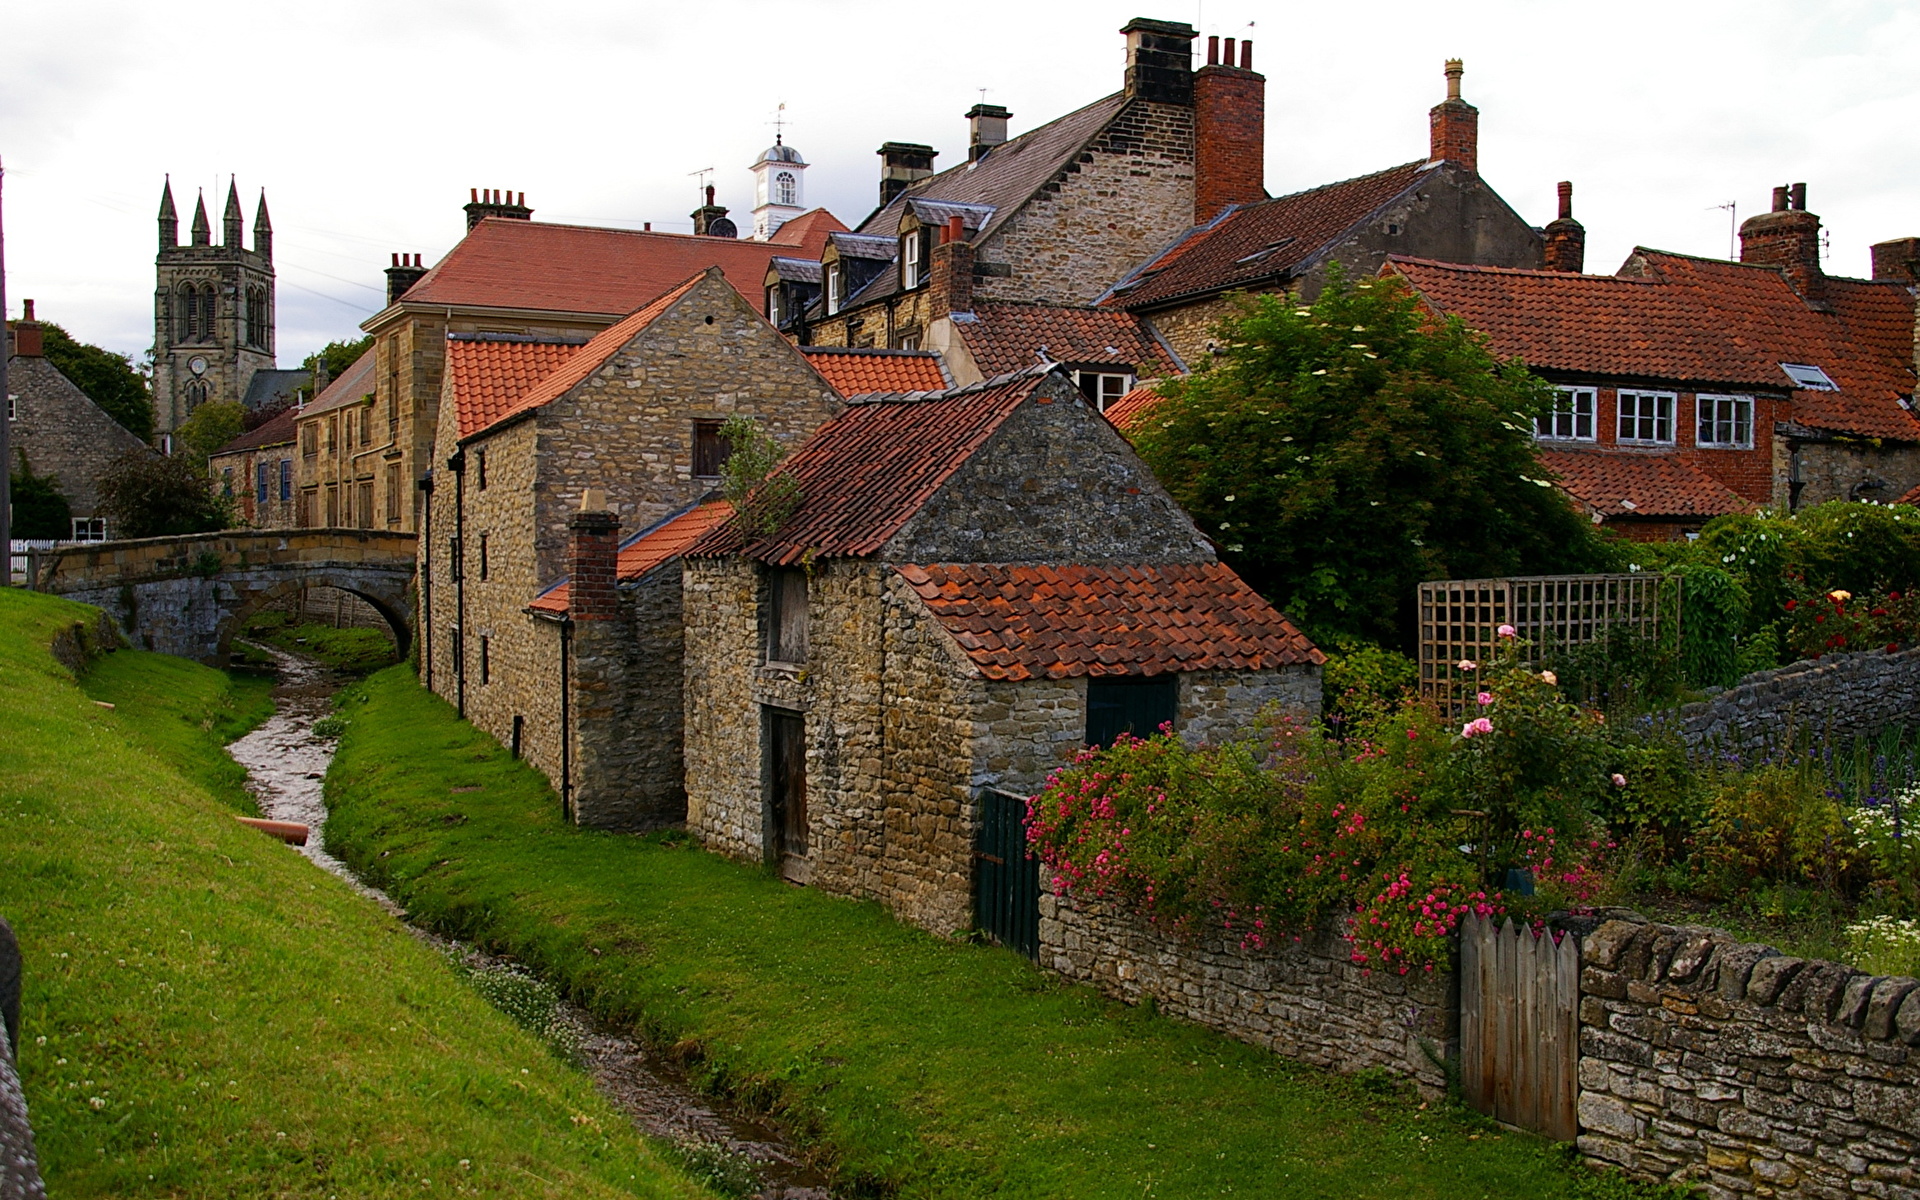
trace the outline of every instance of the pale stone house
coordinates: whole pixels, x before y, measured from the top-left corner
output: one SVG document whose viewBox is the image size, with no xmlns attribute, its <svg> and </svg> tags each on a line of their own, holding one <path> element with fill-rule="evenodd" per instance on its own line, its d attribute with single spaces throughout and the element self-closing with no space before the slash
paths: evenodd
<svg viewBox="0 0 1920 1200">
<path fill-rule="evenodd" d="M 375 353 L 369 349 L 293 414 L 295 430 L 293 525 L 304 527 L 389 529 L 398 527 L 403 511 L 410 511 L 404 492 L 403 464 L 390 448 L 387 426 L 375 406 Z"/>
<path fill-rule="evenodd" d="M 777 863 L 788 877 L 847 895 L 879 897 L 904 918 L 942 933 L 969 926 L 980 788 L 1031 792 L 1084 745 L 1169 723 L 1193 740 L 1228 737 L 1270 703 L 1317 712 L 1323 655 L 1216 557 L 1208 542 L 1060 367 L 1038 367 L 958 390 L 857 397 L 789 462 L 803 497 L 795 513 L 767 537 L 720 523 L 684 551 L 687 825 L 711 847 L 739 858 Z"/>
<path fill-rule="evenodd" d="M 724 419 L 742 413 L 787 446 L 796 446 L 843 406 L 839 394 L 729 283 L 719 268 L 708 268 L 588 341 L 476 334 L 450 336 L 444 349 L 445 385 L 435 440 L 448 465 L 431 479 L 421 541 L 421 671 L 426 684 L 549 776 L 581 824 L 635 828 L 679 820 L 683 810 L 679 760 L 679 590 L 676 573 L 656 573 L 674 555 L 663 539 L 688 536 L 702 500 L 716 487 L 726 448 L 719 434 Z M 641 532 L 622 551 L 621 526 Z"/>
</svg>

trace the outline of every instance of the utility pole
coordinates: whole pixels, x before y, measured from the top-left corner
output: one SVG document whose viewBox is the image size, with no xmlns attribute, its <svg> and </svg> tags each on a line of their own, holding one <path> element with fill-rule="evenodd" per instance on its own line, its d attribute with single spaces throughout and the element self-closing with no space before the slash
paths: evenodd
<svg viewBox="0 0 1920 1200">
<path fill-rule="evenodd" d="M 12 408 L 8 375 L 10 348 L 4 345 L 4 338 L 0 336 L 0 396 L 5 402 L 0 408 L 0 587 L 12 586 L 11 468 L 12 458 L 10 427 Z M 6 311 L 3 195 L 0 195 L 0 326 L 4 325 Z M 0 190 L 4 182 L 4 166 L 0 163 Z"/>
</svg>

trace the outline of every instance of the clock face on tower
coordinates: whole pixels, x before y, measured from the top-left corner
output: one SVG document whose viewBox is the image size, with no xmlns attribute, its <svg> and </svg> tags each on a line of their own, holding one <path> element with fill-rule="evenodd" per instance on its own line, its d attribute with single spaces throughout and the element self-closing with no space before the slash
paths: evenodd
<svg viewBox="0 0 1920 1200">
<path fill-rule="evenodd" d="M 196 356 L 188 361 L 188 366 L 191 372 L 196 376 L 204 375 L 208 365 L 207 361 L 204 357 Z"/>
</svg>

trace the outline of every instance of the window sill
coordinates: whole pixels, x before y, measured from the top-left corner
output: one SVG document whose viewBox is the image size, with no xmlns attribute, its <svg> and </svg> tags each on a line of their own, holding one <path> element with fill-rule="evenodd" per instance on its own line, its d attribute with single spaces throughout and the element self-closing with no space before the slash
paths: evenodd
<svg viewBox="0 0 1920 1200">
<path fill-rule="evenodd" d="M 1750 444 L 1696 443 L 1695 448 L 1702 450 L 1719 451 L 1751 451 L 1755 448 Z"/>
<path fill-rule="evenodd" d="M 1593 437 L 1561 436 L 1542 436 L 1536 434 L 1535 439 L 1537 443 L 1551 445 L 1592 445 L 1597 443 L 1597 438 Z"/>
<path fill-rule="evenodd" d="M 1616 439 L 1615 445 L 1633 448 L 1673 448 L 1676 444 L 1673 440 L 1660 441 L 1631 439 Z"/>
</svg>

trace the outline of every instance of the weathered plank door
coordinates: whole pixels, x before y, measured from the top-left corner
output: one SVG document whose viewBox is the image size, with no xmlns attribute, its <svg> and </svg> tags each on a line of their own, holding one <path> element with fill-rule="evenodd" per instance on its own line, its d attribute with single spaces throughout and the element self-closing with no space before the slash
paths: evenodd
<svg viewBox="0 0 1920 1200">
<path fill-rule="evenodd" d="M 1556 945 L 1550 933 L 1536 937 L 1526 926 L 1471 915 L 1461 925 L 1461 1068 L 1464 1097 L 1470 1106 L 1505 1123 L 1569 1142 L 1576 1137 L 1579 938 L 1569 933 Z"/>
<path fill-rule="evenodd" d="M 1039 861 L 1029 856 L 1025 828 L 1026 798 L 993 788 L 982 788 L 979 793 L 980 824 L 976 842 L 975 925 L 1001 943 L 1032 958 L 1037 957 L 1039 926 Z"/>
<path fill-rule="evenodd" d="M 775 849 L 783 876 L 797 883 L 806 883 L 809 876 L 805 733 L 803 714 L 777 709 L 768 709 L 770 806 Z"/>
</svg>

